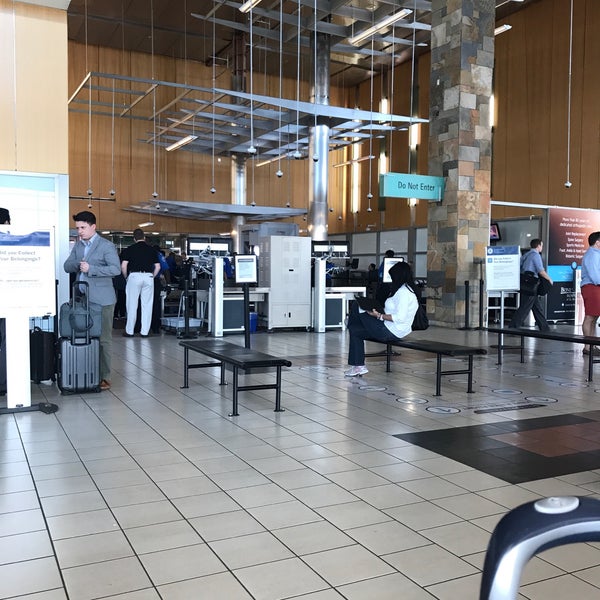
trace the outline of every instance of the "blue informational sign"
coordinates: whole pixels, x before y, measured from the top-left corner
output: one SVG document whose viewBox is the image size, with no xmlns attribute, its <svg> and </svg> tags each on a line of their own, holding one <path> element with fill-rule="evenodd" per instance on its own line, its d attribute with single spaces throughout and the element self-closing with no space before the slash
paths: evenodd
<svg viewBox="0 0 600 600">
<path fill-rule="evenodd" d="M 9 225 L 1 225 L 0 230 L 0 257 L 3 267 L 0 273 L 0 286 L 5 290 L 10 289 L 11 294 L 0 294 L 0 317 L 12 317 L 19 314 L 25 317 L 43 315 L 51 315 L 55 313 L 55 280 L 53 232 L 49 230 L 27 231 L 15 231 L 16 228 Z"/>
<path fill-rule="evenodd" d="M 14 235 L 9 232 L 0 232 L 0 246 L 50 246 L 50 231 L 36 231 L 28 234 L 18 235 Z"/>
<path fill-rule="evenodd" d="M 486 252 L 486 287 L 487 291 L 505 291 L 518 290 L 520 286 L 520 250 L 518 246 L 488 246 Z"/>
<path fill-rule="evenodd" d="M 381 197 L 400 198 L 410 198 L 423 199 L 433 201 L 441 201 L 443 197 L 445 181 L 443 177 L 437 177 L 422 175 L 398 173 L 387 173 L 380 175 L 379 183 L 379 193 Z"/>
</svg>

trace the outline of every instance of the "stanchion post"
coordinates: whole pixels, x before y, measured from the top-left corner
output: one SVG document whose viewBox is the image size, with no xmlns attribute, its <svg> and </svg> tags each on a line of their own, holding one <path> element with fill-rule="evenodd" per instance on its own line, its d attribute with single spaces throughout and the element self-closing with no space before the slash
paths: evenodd
<svg viewBox="0 0 600 600">
<path fill-rule="evenodd" d="M 190 333 L 189 326 L 189 284 L 187 278 L 184 281 L 184 288 L 183 292 L 184 300 L 184 335 L 187 339 Z"/>
<path fill-rule="evenodd" d="M 470 317 L 470 282 L 466 279 L 465 284 L 465 329 L 469 329 Z"/>
<path fill-rule="evenodd" d="M 191 339 L 196 337 L 196 334 L 192 334 L 190 331 L 189 299 L 189 283 L 187 279 L 184 282 L 184 288 L 182 294 L 182 298 L 184 309 L 184 329 L 183 333 L 180 337 L 184 339 Z"/>
<path fill-rule="evenodd" d="M 244 319 L 245 341 L 245 348 L 250 349 L 251 347 L 250 327 L 249 302 L 249 283 L 243 283 L 242 286 L 243 291 L 244 313 Z"/>
<path fill-rule="evenodd" d="M 465 323 L 463 327 L 459 328 L 461 330 L 468 330 L 470 329 L 469 325 L 470 317 L 470 284 L 468 280 L 464 283 L 465 287 Z"/>
<path fill-rule="evenodd" d="M 479 278 L 479 329 L 482 330 L 484 321 L 484 280 Z"/>
</svg>

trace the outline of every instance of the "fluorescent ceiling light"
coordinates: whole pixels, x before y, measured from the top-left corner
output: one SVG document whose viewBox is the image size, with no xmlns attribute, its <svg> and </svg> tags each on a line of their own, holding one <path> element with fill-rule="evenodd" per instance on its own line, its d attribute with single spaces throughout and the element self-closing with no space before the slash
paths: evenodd
<svg viewBox="0 0 600 600">
<path fill-rule="evenodd" d="M 411 14 L 413 10 L 403 9 L 396 13 L 388 16 L 372 26 L 355 35 L 348 39 L 348 42 L 353 45 L 357 45 L 378 31 L 393 24 Z"/>
<path fill-rule="evenodd" d="M 353 164 L 361 162 L 367 160 L 375 159 L 377 157 L 373 155 L 368 155 L 359 158 L 353 159 L 343 162 L 342 163 L 334 164 L 333 167 L 336 168 Z"/>
<path fill-rule="evenodd" d="M 189 135 L 185 137 L 170 145 L 166 147 L 166 151 L 172 151 L 177 149 L 183 146 L 188 144 L 197 139 L 198 136 L 193 135 Z"/>
<path fill-rule="evenodd" d="M 512 29 L 512 26 L 508 24 L 503 24 L 502 26 L 496 27 L 494 31 L 494 35 L 498 35 Z"/>
<path fill-rule="evenodd" d="M 266 159 L 260 162 L 257 162 L 255 166 L 258 167 L 264 166 L 269 164 L 286 158 L 287 154 L 282 154 L 284 155 L 280 155 L 267 159 Z"/>
<path fill-rule="evenodd" d="M 247 0 L 239 7 L 239 11 L 243 13 L 247 13 L 257 5 L 259 4 L 261 0 Z"/>
<path fill-rule="evenodd" d="M 145 228 L 143 227 L 153 226 L 154 224 L 154 222 L 150 221 L 148 221 L 138 224 L 139 229 L 140 228 Z"/>
</svg>

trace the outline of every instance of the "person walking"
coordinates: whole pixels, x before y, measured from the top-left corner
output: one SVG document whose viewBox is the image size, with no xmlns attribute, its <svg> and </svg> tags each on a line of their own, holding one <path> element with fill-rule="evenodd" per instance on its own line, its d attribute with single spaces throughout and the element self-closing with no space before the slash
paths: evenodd
<svg viewBox="0 0 600 600">
<path fill-rule="evenodd" d="M 134 244 L 124 250 L 121 265 L 121 272 L 127 281 L 126 288 L 126 300 L 127 318 L 125 330 L 122 336 L 133 337 L 137 316 L 138 304 L 141 300 L 141 328 L 140 333 L 141 337 L 148 337 L 151 324 L 154 292 L 154 279 L 161 269 L 157 253 L 145 240 L 145 235 L 142 229 L 138 228 L 133 231 Z"/>
<path fill-rule="evenodd" d="M 399 262 L 390 268 L 389 273 L 392 280 L 391 285 L 391 295 L 386 300 L 383 314 L 376 310 L 362 311 L 358 308 L 358 302 L 354 302 L 349 316 L 348 327 L 350 338 L 348 357 L 348 364 L 351 368 L 345 371 L 345 376 L 350 377 L 360 376 L 369 372 L 365 365 L 365 356 L 364 339 L 371 339 L 384 342 L 402 338 L 412 332 L 412 325 L 418 306 L 418 300 L 412 272 L 410 265 L 405 262 Z"/>
<path fill-rule="evenodd" d="M 592 232 L 588 237 L 588 241 L 589 247 L 582 258 L 581 277 L 581 292 L 584 304 L 584 310 L 585 314 L 582 326 L 582 331 L 585 336 L 596 336 L 596 328 L 598 319 L 600 315 L 600 231 Z M 585 348 L 584 353 L 589 354 L 591 348 Z"/>
<path fill-rule="evenodd" d="M 88 300 L 102 306 L 100 345 L 100 390 L 108 390 L 111 386 L 111 366 L 113 317 L 116 298 L 113 282 L 113 278 L 120 273 L 120 263 L 117 251 L 113 243 L 100 236 L 96 231 L 96 218 L 93 212 L 87 211 L 82 211 L 73 216 L 79 239 L 74 245 L 69 256 L 64 263 L 64 270 L 68 273 L 77 274 L 77 279 L 88 283 Z"/>
<path fill-rule="evenodd" d="M 537 292 L 532 294 L 520 291 L 520 306 L 515 312 L 510 322 L 510 327 L 515 328 L 521 328 L 525 319 L 532 311 L 538 328 L 542 331 L 549 331 L 549 326 L 542 309 L 540 301 Z M 541 254 L 543 247 L 543 240 L 536 238 L 530 242 L 530 250 L 521 257 L 520 266 L 520 271 L 521 275 L 527 272 L 532 272 L 537 279 L 542 278 L 547 280 L 551 286 L 553 281 L 544 269 Z"/>
</svg>

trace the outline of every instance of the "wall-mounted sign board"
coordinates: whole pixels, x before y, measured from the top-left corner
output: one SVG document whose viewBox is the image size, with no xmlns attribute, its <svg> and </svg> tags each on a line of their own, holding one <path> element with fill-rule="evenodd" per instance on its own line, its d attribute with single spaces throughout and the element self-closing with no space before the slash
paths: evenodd
<svg viewBox="0 0 600 600">
<path fill-rule="evenodd" d="M 434 201 L 441 201 L 444 193 L 444 178 L 424 175 L 397 173 L 388 173 L 380 175 L 379 181 L 379 193 L 381 197 L 400 198 L 413 198 Z"/>
</svg>

